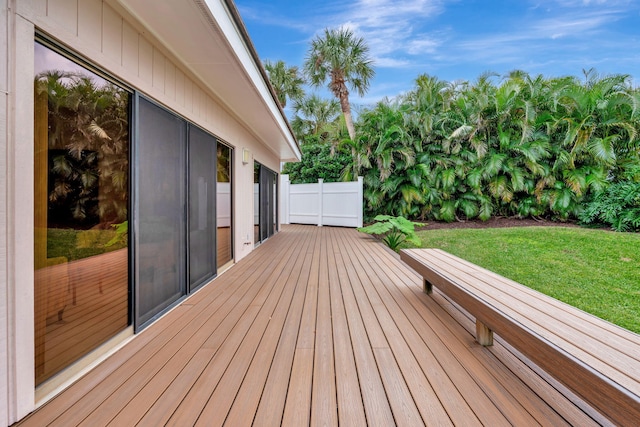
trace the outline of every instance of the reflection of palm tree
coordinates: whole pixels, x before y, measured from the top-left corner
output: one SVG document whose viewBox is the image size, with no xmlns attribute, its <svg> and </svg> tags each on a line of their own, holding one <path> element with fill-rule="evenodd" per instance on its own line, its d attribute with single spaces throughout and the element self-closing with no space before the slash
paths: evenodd
<svg viewBox="0 0 640 427">
<path fill-rule="evenodd" d="M 48 102 L 48 144 L 50 159 L 50 173 L 49 198 L 50 208 L 71 214 L 74 219 L 89 225 L 119 223 L 127 220 L 128 154 L 129 141 L 128 132 L 128 93 L 108 82 L 96 83 L 96 79 L 83 74 L 53 70 L 39 74 L 35 80 L 36 94 L 46 93 Z"/>
<path fill-rule="evenodd" d="M 226 183 L 231 182 L 230 171 L 231 173 L 230 163 L 231 149 L 218 143 L 217 150 L 217 182 Z"/>
</svg>

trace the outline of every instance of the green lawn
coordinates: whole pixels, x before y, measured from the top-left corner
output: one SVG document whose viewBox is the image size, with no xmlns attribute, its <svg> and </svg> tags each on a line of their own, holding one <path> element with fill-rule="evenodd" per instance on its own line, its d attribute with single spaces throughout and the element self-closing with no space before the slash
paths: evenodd
<svg viewBox="0 0 640 427">
<path fill-rule="evenodd" d="M 418 233 L 424 248 L 436 247 L 447 251 L 532 288 L 635 332 L 640 334 L 640 233 L 617 233 L 601 230 L 561 227 L 517 227 L 510 228 L 425 230 Z"/>
<path fill-rule="evenodd" d="M 88 230 L 60 229 L 50 228 L 47 232 L 47 258 L 66 257 L 68 262 L 108 252 L 126 247 L 126 242 L 118 242 L 110 246 L 109 243 L 116 235 L 116 231 L 111 229 L 105 230 Z"/>
</svg>

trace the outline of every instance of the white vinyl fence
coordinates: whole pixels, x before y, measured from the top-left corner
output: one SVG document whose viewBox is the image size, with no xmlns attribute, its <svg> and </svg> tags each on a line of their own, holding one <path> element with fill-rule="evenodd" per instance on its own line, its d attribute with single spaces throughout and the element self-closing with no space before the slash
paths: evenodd
<svg viewBox="0 0 640 427">
<path fill-rule="evenodd" d="M 291 184 L 288 175 L 281 175 L 281 206 L 283 215 L 282 224 L 288 224 L 292 223 L 350 227 L 362 227 L 363 219 L 363 179 L 359 176 L 358 181 L 354 182 L 324 183 L 320 178 L 317 183 L 309 184 Z"/>
</svg>

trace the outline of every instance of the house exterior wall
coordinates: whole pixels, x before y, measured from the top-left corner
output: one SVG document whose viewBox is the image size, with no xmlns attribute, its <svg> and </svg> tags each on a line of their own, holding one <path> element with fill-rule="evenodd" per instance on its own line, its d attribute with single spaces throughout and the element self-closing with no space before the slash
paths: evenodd
<svg viewBox="0 0 640 427">
<path fill-rule="evenodd" d="M 7 252 L 7 173 L 0 173 L 0 370 L 8 366 L 8 291 Z M 8 130 L 7 126 L 8 112 L 8 61 L 0 60 L 0 171 L 7 171 L 7 158 L 5 154 L 7 150 Z M 8 44 L 8 17 L 7 0 L 0 0 L 0 28 L 6 28 L 7 31 L 0 31 L 0 59 L 7 58 Z M 0 375 L 0 425 L 5 425 L 9 423 L 8 384 L 8 375 Z"/>
<path fill-rule="evenodd" d="M 0 0 L 0 21 L 2 29 L 0 35 L 0 67 L 0 424 L 8 425 L 29 413 L 35 408 L 34 378 L 34 294 L 33 213 L 34 209 L 33 180 L 33 116 L 34 41 L 37 30 L 70 51 L 88 60 L 107 73 L 209 131 L 234 149 L 233 172 L 234 258 L 237 262 L 253 249 L 253 159 L 276 171 L 281 159 L 244 127 L 206 87 L 144 27 L 115 2 L 96 0 Z M 253 157 L 248 164 L 242 164 L 242 148 L 249 149 Z"/>
</svg>

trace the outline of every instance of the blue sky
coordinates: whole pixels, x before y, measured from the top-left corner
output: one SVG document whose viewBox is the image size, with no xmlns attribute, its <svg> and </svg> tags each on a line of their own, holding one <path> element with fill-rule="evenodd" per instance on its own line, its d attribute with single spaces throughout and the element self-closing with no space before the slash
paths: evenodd
<svg viewBox="0 0 640 427">
<path fill-rule="evenodd" d="M 364 105 L 410 90 L 417 75 L 426 73 L 447 81 L 462 80 L 474 81 L 482 72 L 491 71 L 501 74 L 517 69 L 550 77 L 569 75 L 582 76 L 582 70 L 593 67 L 601 74 L 631 74 L 637 86 L 640 78 L 640 0 L 358 0 L 346 1 L 324 0 L 236 0 L 236 4 L 260 57 L 264 60 L 283 60 L 289 65 L 302 65 L 311 39 L 328 27 L 348 26 L 368 42 L 376 73 L 368 93 L 362 100 L 354 96 L 353 103 Z"/>
</svg>

